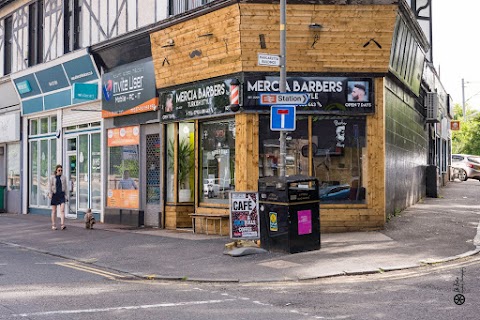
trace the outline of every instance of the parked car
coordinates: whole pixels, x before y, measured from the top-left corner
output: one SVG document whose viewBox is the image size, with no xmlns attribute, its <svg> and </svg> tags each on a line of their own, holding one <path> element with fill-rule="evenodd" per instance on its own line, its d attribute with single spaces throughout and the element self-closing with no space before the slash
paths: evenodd
<svg viewBox="0 0 480 320">
<path fill-rule="evenodd" d="M 473 155 L 459 154 L 452 154 L 452 168 L 457 169 L 461 169 L 465 172 L 459 171 L 459 179 L 465 181 L 468 179 L 475 179 L 480 181 L 480 156 Z"/>
<path fill-rule="evenodd" d="M 342 200 L 347 200 L 349 199 L 350 191 L 350 185 L 346 184 L 341 184 L 343 185 L 335 185 L 323 187 L 319 189 L 319 196 L 321 201 Z"/>
</svg>

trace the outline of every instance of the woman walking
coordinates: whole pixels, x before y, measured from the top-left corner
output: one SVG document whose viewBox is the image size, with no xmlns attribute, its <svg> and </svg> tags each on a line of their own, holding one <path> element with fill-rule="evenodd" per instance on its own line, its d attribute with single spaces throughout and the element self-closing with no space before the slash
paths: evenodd
<svg viewBox="0 0 480 320">
<path fill-rule="evenodd" d="M 51 214 L 52 230 L 57 230 L 56 223 L 56 218 L 57 206 L 60 205 L 61 229 L 62 230 L 66 229 L 65 222 L 65 214 L 64 209 L 65 203 L 68 199 L 66 193 L 66 187 L 67 185 L 65 176 L 63 176 L 63 170 L 62 165 L 57 165 L 55 169 L 54 175 L 50 178 L 49 185 L 49 197 L 51 200 L 52 211 Z"/>
</svg>

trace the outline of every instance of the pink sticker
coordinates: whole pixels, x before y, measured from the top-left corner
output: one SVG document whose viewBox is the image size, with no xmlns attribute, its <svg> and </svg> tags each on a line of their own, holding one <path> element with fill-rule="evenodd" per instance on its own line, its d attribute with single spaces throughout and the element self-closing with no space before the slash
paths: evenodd
<svg viewBox="0 0 480 320">
<path fill-rule="evenodd" d="M 311 210 L 302 210 L 298 211 L 298 234 L 300 235 L 311 234 L 312 232 L 312 215 Z"/>
</svg>

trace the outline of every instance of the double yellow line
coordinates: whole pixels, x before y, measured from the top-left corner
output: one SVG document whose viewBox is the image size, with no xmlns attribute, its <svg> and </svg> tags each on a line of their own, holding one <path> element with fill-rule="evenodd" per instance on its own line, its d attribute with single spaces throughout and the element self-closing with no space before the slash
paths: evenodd
<svg viewBox="0 0 480 320">
<path fill-rule="evenodd" d="M 61 266 L 77 270 L 94 274 L 113 280 L 122 280 L 126 278 L 125 276 L 118 274 L 91 267 L 81 264 L 74 262 L 57 262 L 54 264 Z"/>
</svg>

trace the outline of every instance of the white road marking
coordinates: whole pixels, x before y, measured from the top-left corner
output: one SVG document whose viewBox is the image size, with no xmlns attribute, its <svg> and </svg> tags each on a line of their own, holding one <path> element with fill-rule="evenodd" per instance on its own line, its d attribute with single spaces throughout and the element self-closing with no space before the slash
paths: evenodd
<svg viewBox="0 0 480 320">
<path fill-rule="evenodd" d="M 66 310 L 62 310 L 42 312 L 29 313 L 15 314 L 11 315 L 14 317 L 24 317 L 43 316 L 54 315 L 77 314 L 105 312 L 124 310 L 132 310 L 147 309 L 158 308 L 173 307 L 182 306 L 199 305 L 221 303 L 226 302 L 235 301 L 235 299 L 226 299 L 222 300 L 215 300 L 197 301 L 193 301 L 173 303 L 165 303 L 149 305 L 131 306 L 116 307 L 104 308 L 88 309 Z"/>
</svg>

